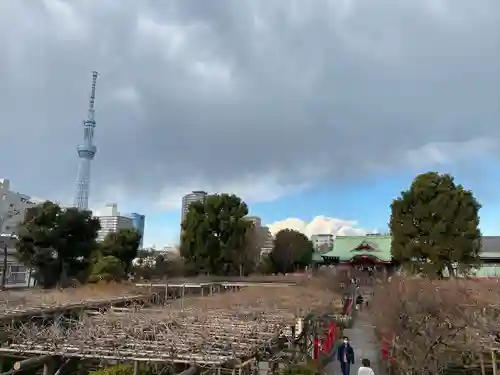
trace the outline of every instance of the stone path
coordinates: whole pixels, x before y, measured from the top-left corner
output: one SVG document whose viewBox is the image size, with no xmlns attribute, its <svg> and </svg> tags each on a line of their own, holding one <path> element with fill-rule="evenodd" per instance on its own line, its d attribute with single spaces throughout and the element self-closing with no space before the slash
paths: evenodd
<svg viewBox="0 0 500 375">
<path fill-rule="evenodd" d="M 357 375 L 362 359 L 367 357 L 371 362 L 371 366 L 375 373 L 375 375 L 384 375 L 379 367 L 380 351 L 380 347 L 374 335 L 373 329 L 370 323 L 369 312 L 361 312 L 356 316 L 353 328 L 344 330 L 345 336 L 348 336 L 355 353 L 355 364 L 351 366 L 350 375 Z M 341 375 L 340 364 L 336 359 L 327 365 L 324 370 L 325 375 Z"/>
</svg>

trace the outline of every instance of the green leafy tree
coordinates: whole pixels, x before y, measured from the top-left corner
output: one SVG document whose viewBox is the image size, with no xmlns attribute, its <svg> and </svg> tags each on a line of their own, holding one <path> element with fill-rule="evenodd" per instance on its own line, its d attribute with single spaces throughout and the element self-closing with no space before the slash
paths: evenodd
<svg viewBox="0 0 500 375">
<path fill-rule="evenodd" d="M 208 274 L 235 275 L 240 273 L 244 248 L 245 239 L 251 223 L 243 218 L 248 214 L 247 205 L 238 197 L 234 195 L 223 194 L 208 196 L 204 202 L 195 202 L 189 206 L 189 210 L 182 224 L 182 235 L 180 253 L 186 262 L 186 269 L 197 269 Z"/>
<path fill-rule="evenodd" d="M 138 255 L 138 249 L 140 245 L 141 235 L 134 229 L 121 229 L 121 230 L 107 234 L 104 240 L 99 247 L 99 251 L 102 256 L 112 256 L 120 260 L 123 264 L 125 274 L 128 274 L 132 266 L 132 262 Z"/>
<path fill-rule="evenodd" d="M 445 269 L 451 275 L 455 274 L 455 269 L 462 274 L 466 274 L 472 270 L 479 261 L 479 253 L 481 246 L 481 233 L 479 227 L 479 211 L 481 206 L 470 191 L 464 189 L 462 185 L 456 185 L 452 176 L 433 172 L 429 172 L 416 177 L 409 189 L 401 193 L 400 197 L 393 201 L 391 208 L 390 228 L 392 236 L 392 256 L 409 272 L 435 277 L 442 277 Z"/>
<path fill-rule="evenodd" d="M 313 251 L 314 251 L 312 242 L 303 234 L 297 231 L 289 229 L 283 229 L 276 234 L 274 243 L 274 247 L 270 255 L 270 259 L 274 267 L 275 272 L 283 273 L 292 272 L 296 270 L 302 269 L 311 264 Z"/>
<path fill-rule="evenodd" d="M 91 268 L 91 272 L 88 281 L 92 283 L 103 281 L 119 281 L 124 279 L 126 274 L 125 272 L 124 263 L 119 259 L 114 256 L 107 255 L 109 256 L 100 256 L 96 258 Z"/>
<path fill-rule="evenodd" d="M 64 209 L 52 202 L 48 201 L 27 210 L 24 220 L 18 232 L 19 240 L 17 246 L 18 256 L 21 262 L 35 269 L 35 276 L 39 284 L 45 287 L 50 287 L 58 283 L 63 283 L 70 278 L 82 281 L 86 279 L 92 251 L 96 248 L 96 242 L 97 232 L 100 228 L 99 220 L 91 217 L 91 212 L 78 210 L 74 208 Z"/>
</svg>

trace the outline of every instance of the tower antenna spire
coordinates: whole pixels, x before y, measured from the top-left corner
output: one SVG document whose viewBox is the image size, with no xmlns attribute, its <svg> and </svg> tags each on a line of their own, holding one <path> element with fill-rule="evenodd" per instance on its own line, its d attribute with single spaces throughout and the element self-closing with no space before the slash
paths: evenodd
<svg viewBox="0 0 500 375">
<path fill-rule="evenodd" d="M 96 81 L 97 83 L 98 72 L 93 70 L 92 75 L 92 84 L 91 93 L 89 101 L 88 116 L 87 118 L 89 122 L 90 121 L 95 122 L 95 111 L 94 109 L 95 101 Z"/>
<path fill-rule="evenodd" d="M 92 85 L 89 103 L 87 120 L 84 121 L 84 136 L 83 143 L 77 146 L 77 150 L 79 158 L 79 162 L 77 180 L 77 186 L 74 205 L 77 209 L 87 210 L 88 206 L 90 183 L 91 162 L 96 154 L 97 149 L 93 142 L 95 126 L 96 126 L 94 104 L 95 106 L 95 95 L 98 72 L 93 70 L 92 75 Z"/>
</svg>

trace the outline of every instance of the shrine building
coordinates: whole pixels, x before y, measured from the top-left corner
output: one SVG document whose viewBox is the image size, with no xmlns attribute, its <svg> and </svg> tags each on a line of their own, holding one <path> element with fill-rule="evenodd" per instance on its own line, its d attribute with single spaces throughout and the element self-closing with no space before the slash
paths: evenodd
<svg viewBox="0 0 500 375">
<path fill-rule="evenodd" d="M 378 273 L 387 274 L 396 270 L 398 265 L 392 258 L 391 253 L 391 235 L 382 235 L 374 234 L 363 236 L 336 236 L 331 249 L 325 252 L 315 252 L 313 255 L 313 262 L 318 267 L 327 266 L 334 267 L 339 272 L 345 272 L 351 275 L 353 270 L 368 271 Z M 475 277 L 500 277 L 500 236 L 483 236 L 482 241 L 481 260 L 481 264 L 475 273 Z"/>
</svg>

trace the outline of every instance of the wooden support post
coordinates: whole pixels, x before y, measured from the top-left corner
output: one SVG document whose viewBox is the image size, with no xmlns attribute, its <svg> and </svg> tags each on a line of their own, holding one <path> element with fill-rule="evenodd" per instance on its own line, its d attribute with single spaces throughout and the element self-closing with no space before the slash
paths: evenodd
<svg viewBox="0 0 500 375">
<path fill-rule="evenodd" d="M 167 305 L 168 295 L 168 282 L 165 286 L 165 303 L 163 304 Z"/>
<path fill-rule="evenodd" d="M 44 363 L 43 371 L 43 375 L 53 375 L 54 373 L 54 361 L 51 359 Z"/>
<path fill-rule="evenodd" d="M 482 352 L 479 356 L 480 365 L 481 371 L 481 375 L 486 375 L 484 362 Z"/>
<path fill-rule="evenodd" d="M 271 360 L 270 365 L 271 374 L 276 375 L 278 373 L 279 367 L 277 362 L 276 361 L 272 361 Z"/>
<path fill-rule="evenodd" d="M 185 285 L 182 285 L 181 290 L 181 309 L 185 308 L 184 307 L 184 303 Z"/>
<path fill-rule="evenodd" d="M 13 366 L 13 369 L 17 371 L 40 366 L 52 361 L 53 357 L 54 356 L 47 355 L 46 356 L 36 357 L 31 358 L 15 362 Z"/>
<path fill-rule="evenodd" d="M 69 358 L 64 362 L 54 374 L 55 375 L 61 375 L 65 369 L 66 369 L 68 365 L 72 360 L 72 358 Z"/>
<path fill-rule="evenodd" d="M 138 375 L 139 373 L 139 361 L 134 361 L 134 364 L 133 375 Z"/>
<path fill-rule="evenodd" d="M 494 350 L 491 350 L 491 357 L 492 363 L 493 375 L 497 375 L 497 367 L 496 358 L 496 354 Z"/>
<path fill-rule="evenodd" d="M 198 369 L 195 365 L 191 365 L 189 368 L 183 371 L 176 375 L 195 375 L 197 373 Z"/>
<path fill-rule="evenodd" d="M 260 369 L 260 361 L 257 359 L 255 359 L 254 364 L 253 366 L 251 375 L 259 375 Z"/>
</svg>

